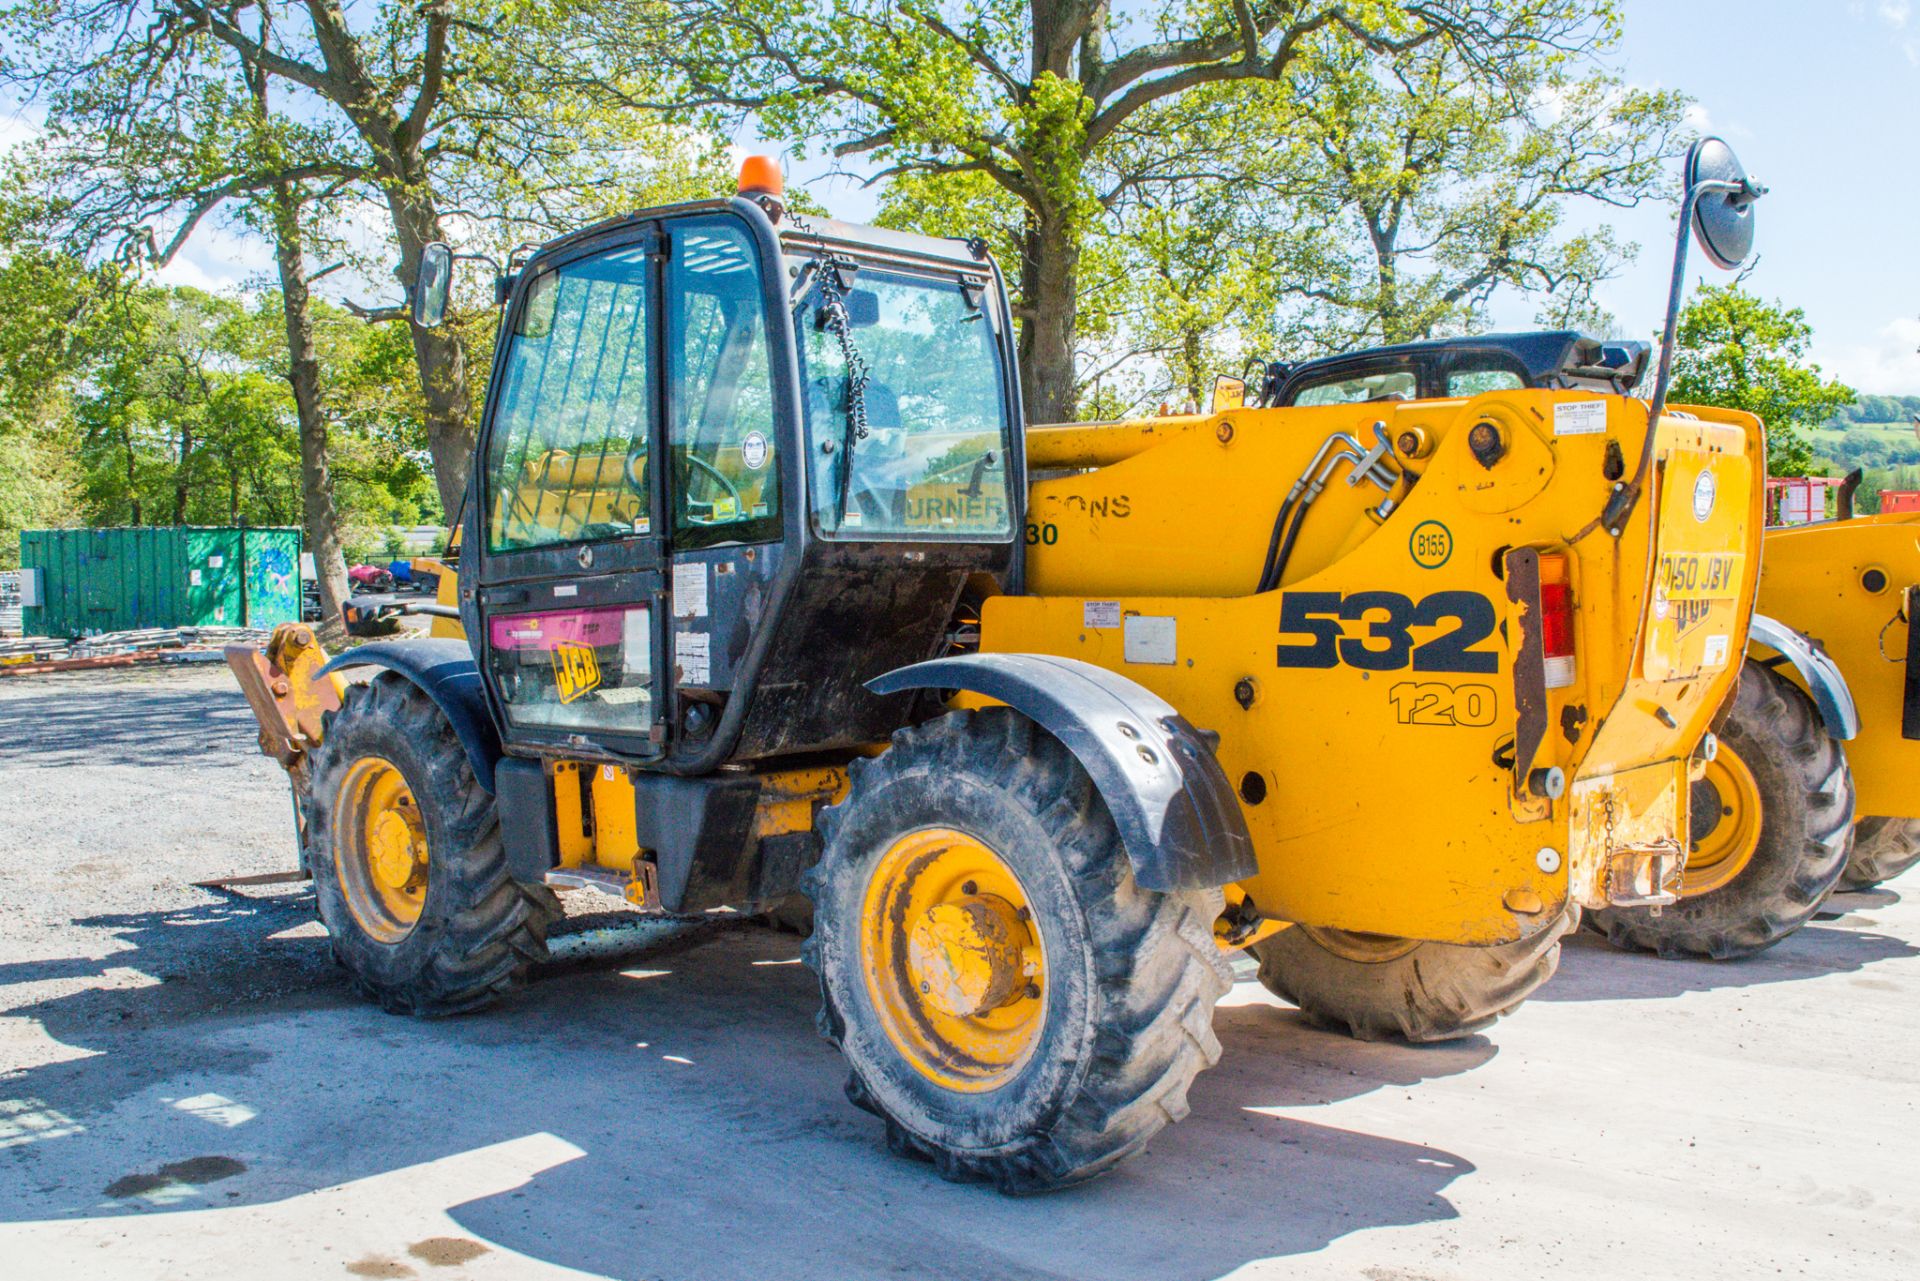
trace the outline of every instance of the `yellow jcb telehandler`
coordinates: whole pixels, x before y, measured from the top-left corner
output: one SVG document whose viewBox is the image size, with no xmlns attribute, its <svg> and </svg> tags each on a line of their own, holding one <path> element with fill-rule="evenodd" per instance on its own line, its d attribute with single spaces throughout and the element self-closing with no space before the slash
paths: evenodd
<svg viewBox="0 0 1920 1281">
<path fill-rule="evenodd" d="M 1708 722 L 1732 691 L 1758 566 L 1760 433 L 1751 418 L 1674 418 L 1604 389 L 1509 390 L 1451 403 L 1259 410 L 1023 432 L 1011 317 L 998 270 L 983 246 L 793 216 L 760 162 L 735 197 L 649 210 L 561 238 L 508 265 L 505 309 L 462 522 L 456 602 L 462 636 L 367 644 L 326 662 L 300 629 L 231 656 L 273 753 L 290 768 L 319 911 L 343 965 L 387 1009 L 441 1015 L 487 1004 L 541 956 L 560 887 L 603 888 L 652 913 L 758 912 L 801 889 L 815 908 L 805 956 L 821 981 L 820 1028 L 848 1060 L 850 1097 L 884 1119 L 894 1147 L 1015 1192 L 1072 1184 L 1112 1166 L 1186 1111 L 1188 1083 L 1221 1052 L 1210 1026 L 1230 948 L 1254 946 L 1266 981 L 1320 1018 L 1370 1033 L 1441 1039 L 1485 1026 L 1544 980 L 1580 907 L 1672 901 Z M 1690 191 L 1702 232 L 1729 238 L 1749 227 L 1754 190 L 1722 146 Z M 454 256 L 434 246 L 414 288 L 416 323 L 442 320 Z"/>
</svg>

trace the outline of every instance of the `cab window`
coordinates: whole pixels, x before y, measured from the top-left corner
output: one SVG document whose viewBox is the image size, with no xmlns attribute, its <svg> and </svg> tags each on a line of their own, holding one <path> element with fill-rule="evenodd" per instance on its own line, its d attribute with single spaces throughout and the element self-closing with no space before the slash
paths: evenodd
<svg viewBox="0 0 1920 1281">
<path fill-rule="evenodd" d="M 802 300 L 795 321 L 801 344 L 813 518 L 822 533 L 853 538 L 1000 538 L 1011 534 L 1008 470 L 1008 416 L 996 323 L 982 283 L 864 268 L 852 273 L 834 301 L 816 284 Z M 834 320 L 836 301 L 846 324 Z"/>
<path fill-rule="evenodd" d="M 1511 370 L 1502 368 L 1456 369 L 1448 373 L 1447 394 L 1449 398 L 1470 398 L 1487 392 L 1523 389 L 1527 386 L 1523 378 Z"/>
<path fill-rule="evenodd" d="M 532 281 L 509 341 L 486 463 L 489 542 L 494 553 L 650 533 L 650 513 L 644 481 L 649 439 L 649 313 L 645 246 L 632 245 L 558 266 Z"/>
<path fill-rule="evenodd" d="M 702 221 L 675 228 L 669 261 L 668 304 L 674 319 L 669 331 L 669 438 L 674 473 L 671 481 L 675 543 L 679 548 L 774 540 L 780 536 L 779 460 L 761 274 L 753 245 L 744 229 L 728 221 Z"/>
<path fill-rule="evenodd" d="M 1382 401 L 1415 399 L 1417 395 L 1417 377 L 1413 370 L 1393 370 L 1370 374 L 1334 379 L 1310 385 L 1297 393 L 1292 402 L 1296 406 L 1306 407 Z"/>
</svg>

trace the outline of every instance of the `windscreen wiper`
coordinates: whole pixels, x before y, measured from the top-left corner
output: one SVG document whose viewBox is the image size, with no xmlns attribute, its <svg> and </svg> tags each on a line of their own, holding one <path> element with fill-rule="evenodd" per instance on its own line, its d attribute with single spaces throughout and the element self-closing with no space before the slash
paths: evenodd
<svg viewBox="0 0 1920 1281">
<path fill-rule="evenodd" d="M 849 501 L 856 443 L 869 435 L 865 394 L 871 371 L 852 337 L 852 325 L 845 301 L 847 280 L 858 268 L 858 264 L 834 250 L 800 215 L 788 212 L 797 230 L 813 239 L 817 246 L 817 272 L 823 305 L 816 314 L 816 324 L 829 330 L 837 339 L 846 369 L 847 385 L 844 428 L 839 448 L 842 455 L 836 501 L 836 528 L 845 521 Z"/>
</svg>

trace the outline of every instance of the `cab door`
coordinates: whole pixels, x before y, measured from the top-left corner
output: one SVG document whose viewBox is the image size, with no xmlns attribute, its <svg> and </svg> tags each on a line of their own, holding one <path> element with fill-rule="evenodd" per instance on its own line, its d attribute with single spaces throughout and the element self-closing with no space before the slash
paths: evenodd
<svg viewBox="0 0 1920 1281">
<path fill-rule="evenodd" d="M 633 756 L 658 755 L 664 739 L 661 697 L 665 493 L 659 464 L 664 415 L 661 269 L 665 243 L 659 225 L 646 222 L 566 247 L 529 262 L 503 329 L 480 447 L 478 500 L 469 516 L 469 539 L 479 553 L 476 650 L 509 743 L 524 748 L 546 744 Z"/>
</svg>

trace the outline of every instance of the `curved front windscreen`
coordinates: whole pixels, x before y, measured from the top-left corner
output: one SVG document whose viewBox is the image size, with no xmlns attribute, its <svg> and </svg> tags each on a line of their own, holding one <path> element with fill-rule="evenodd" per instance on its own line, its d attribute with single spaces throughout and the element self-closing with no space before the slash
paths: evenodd
<svg viewBox="0 0 1920 1281">
<path fill-rule="evenodd" d="M 851 538 L 1001 538 L 1011 534 L 1006 393 L 997 323 L 980 284 L 867 268 L 846 274 L 837 323 L 833 304 L 817 284 L 802 299 L 794 319 L 800 341 L 813 517 L 822 533 Z"/>
</svg>

